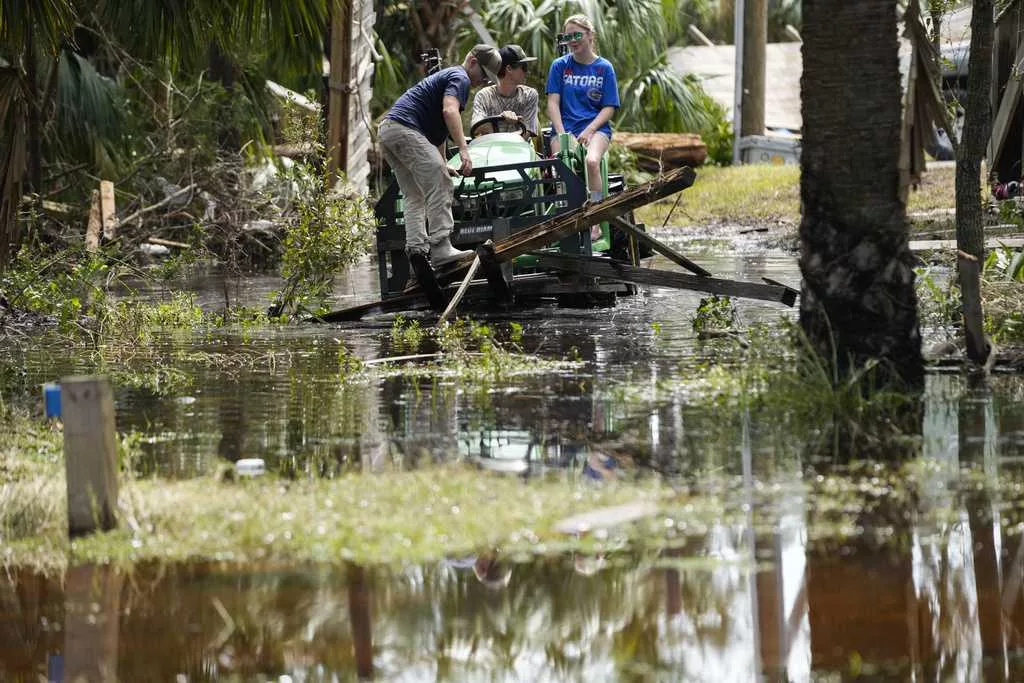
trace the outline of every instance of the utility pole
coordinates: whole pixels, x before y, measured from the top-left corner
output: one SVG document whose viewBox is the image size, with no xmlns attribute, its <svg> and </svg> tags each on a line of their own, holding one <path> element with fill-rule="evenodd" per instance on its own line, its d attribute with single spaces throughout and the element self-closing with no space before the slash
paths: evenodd
<svg viewBox="0 0 1024 683">
<path fill-rule="evenodd" d="M 766 68 L 767 16 L 767 0 L 745 0 L 743 16 L 743 67 L 742 78 L 744 98 L 741 121 L 741 136 L 763 135 L 765 128 L 765 90 Z"/>
<path fill-rule="evenodd" d="M 733 165 L 740 164 L 740 154 L 739 141 L 741 136 L 743 101 L 743 70 L 744 63 L 743 56 L 744 32 L 745 0 L 735 0 L 734 9 L 734 51 L 735 55 L 734 65 L 734 97 L 733 120 L 734 141 L 733 148 Z"/>
</svg>

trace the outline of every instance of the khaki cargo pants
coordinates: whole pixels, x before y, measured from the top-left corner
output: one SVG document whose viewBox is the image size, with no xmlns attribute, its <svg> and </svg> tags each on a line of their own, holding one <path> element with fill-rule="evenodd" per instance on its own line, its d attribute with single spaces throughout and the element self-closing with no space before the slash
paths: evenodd
<svg viewBox="0 0 1024 683">
<path fill-rule="evenodd" d="M 421 133 L 390 119 L 384 119 L 379 126 L 379 141 L 384 158 L 393 170 L 404 197 L 404 214 L 406 234 L 406 250 L 408 254 L 429 253 L 429 248 L 449 236 L 454 224 L 452 214 L 453 186 L 445 162 L 436 146 L 432 145 Z"/>
</svg>

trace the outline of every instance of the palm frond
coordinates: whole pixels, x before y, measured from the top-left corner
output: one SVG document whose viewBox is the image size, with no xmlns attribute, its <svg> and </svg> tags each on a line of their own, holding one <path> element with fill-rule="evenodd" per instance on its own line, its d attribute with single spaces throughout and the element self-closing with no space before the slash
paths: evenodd
<svg viewBox="0 0 1024 683">
<path fill-rule="evenodd" d="M 71 161 L 89 164 L 103 175 L 113 175 L 122 143 L 122 119 L 118 105 L 118 87 L 113 81 L 99 74 L 90 61 L 70 50 L 64 50 L 61 55 L 58 71 L 56 120 L 50 141 L 51 147 Z"/>
<path fill-rule="evenodd" d="M 277 50 L 308 52 L 322 52 L 324 31 L 330 18 L 330 8 L 336 2 L 340 4 L 343 0 L 238 0 L 228 14 L 228 35 L 240 36 L 243 41 L 270 46 Z"/>
<path fill-rule="evenodd" d="M 645 69 L 620 81 L 620 98 L 622 105 L 617 119 L 619 127 L 632 130 L 658 132 L 704 132 L 712 123 L 717 107 L 703 89 L 697 77 L 680 75 L 663 57 Z"/>
<path fill-rule="evenodd" d="M 100 25 L 105 26 L 110 33 L 116 36 L 126 50 L 137 58 L 175 64 L 183 60 L 199 63 L 204 57 L 211 37 L 223 32 L 225 26 L 219 15 L 220 9 L 214 1 L 196 2 L 192 0 L 100 0 L 95 11 Z"/>
<path fill-rule="evenodd" d="M 54 50 L 63 40 L 72 27 L 75 14 L 72 0 L 0 0 L 0 54 L 20 54 L 31 37 L 42 41 L 44 47 L 49 50 Z"/>
</svg>

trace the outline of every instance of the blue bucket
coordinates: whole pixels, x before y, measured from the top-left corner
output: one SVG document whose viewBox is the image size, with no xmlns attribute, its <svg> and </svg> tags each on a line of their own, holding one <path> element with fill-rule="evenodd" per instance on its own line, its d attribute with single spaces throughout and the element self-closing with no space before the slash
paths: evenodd
<svg viewBox="0 0 1024 683">
<path fill-rule="evenodd" d="M 45 414 L 48 419 L 57 418 L 61 418 L 61 392 L 59 383 L 45 383 L 43 389 L 45 409 Z"/>
</svg>

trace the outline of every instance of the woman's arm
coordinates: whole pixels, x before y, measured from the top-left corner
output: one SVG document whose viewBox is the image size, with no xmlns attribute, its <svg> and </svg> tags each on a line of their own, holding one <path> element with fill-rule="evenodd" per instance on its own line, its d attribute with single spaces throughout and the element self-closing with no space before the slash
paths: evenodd
<svg viewBox="0 0 1024 683">
<path fill-rule="evenodd" d="M 548 116 L 550 120 L 555 133 L 557 135 L 565 132 L 560 110 L 560 94 L 556 93 L 548 93 L 547 98 L 546 107 Z"/>
</svg>

